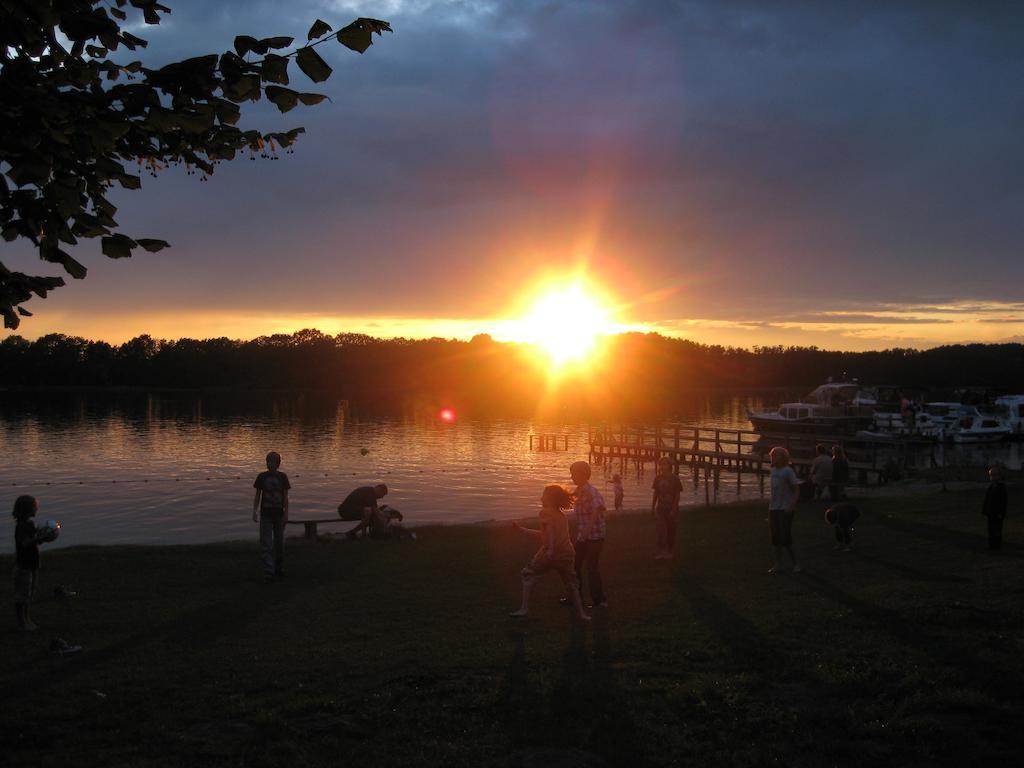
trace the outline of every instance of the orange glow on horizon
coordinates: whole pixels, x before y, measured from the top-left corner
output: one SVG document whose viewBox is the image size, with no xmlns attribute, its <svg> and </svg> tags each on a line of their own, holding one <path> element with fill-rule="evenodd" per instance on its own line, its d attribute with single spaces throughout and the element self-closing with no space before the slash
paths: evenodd
<svg viewBox="0 0 1024 768">
<path fill-rule="evenodd" d="M 543 285 L 536 293 L 520 318 L 510 321 L 504 335 L 510 340 L 531 344 L 541 351 L 557 369 L 571 363 L 583 361 L 595 355 L 599 350 L 601 338 L 620 330 L 612 320 L 610 304 L 600 292 L 578 280 L 566 286 L 554 282 Z"/>
</svg>

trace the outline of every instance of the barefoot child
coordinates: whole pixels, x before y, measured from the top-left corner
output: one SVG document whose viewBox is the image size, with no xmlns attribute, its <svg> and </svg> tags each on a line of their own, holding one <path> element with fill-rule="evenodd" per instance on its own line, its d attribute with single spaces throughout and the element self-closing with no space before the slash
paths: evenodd
<svg viewBox="0 0 1024 768">
<path fill-rule="evenodd" d="M 531 590 L 538 577 L 548 571 L 556 571 L 561 578 L 579 618 L 589 622 L 590 616 L 583 610 L 574 565 L 575 552 L 569 535 L 568 522 L 563 511 L 572 507 L 572 495 L 560 485 L 547 485 L 541 496 L 540 530 L 523 528 L 516 523 L 514 527 L 523 534 L 540 541 L 541 546 L 529 564 L 522 569 L 522 606 L 510 615 L 514 617 L 527 616 Z"/>
<path fill-rule="evenodd" d="M 37 628 L 30 618 L 29 611 L 30 602 L 35 588 L 40 561 L 39 552 L 39 544 L 51 539 L 46 538 L 46 529 L 38 530 L 33 519 L 38 509 L 38 503 L 34 496 L 24 495 L 16 499 L 12 514 L 16 521 L 15 535 L 16 553 L 16 561 L 14 574 L 15 602 L 17 626 L 20 630 L 31 631 Z"/>
</svg>

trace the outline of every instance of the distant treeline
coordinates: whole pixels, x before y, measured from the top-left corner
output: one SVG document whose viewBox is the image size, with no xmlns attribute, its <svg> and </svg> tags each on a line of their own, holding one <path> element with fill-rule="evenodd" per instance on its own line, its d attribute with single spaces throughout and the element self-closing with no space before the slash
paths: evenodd
<svg viewBox="0 0 1024 768">
<path fill-rule="evenodd" d="M 597 362 L 582 362 L 561 378 L 551 378 L 543 360 L 526 345 L 496 342 L 484 334 L 467 341 L 438 339 L 379 339 L 349 332 L 330 337 L 314 329 L 242 341 L 224 339 L 163 341 L 142 335 L 118 346 L 54 333 L 31 342 L 14 334 L 0 342 L 0 386 L 12 388 L 65 387 L 192 389 L 273 389 L 325 391 L 367 407 L 447 405 L 489 414 L 549 411 L 553 413 L 665 413 L 684 391 L 698 389 L 810 388 L 825 381 L 856 378 L 865 383 L 892 384 L 934 392 L 963 387 L 1024 391 L 1024 344 L 954 345 L 925 350 L 897 349 L 867 352 L 838 352 L 802 347 L 757 347 L 746 349 L 706 345 L 654 334 L 625 334 L 606 339 L 606 354 Z"/>
</svg>

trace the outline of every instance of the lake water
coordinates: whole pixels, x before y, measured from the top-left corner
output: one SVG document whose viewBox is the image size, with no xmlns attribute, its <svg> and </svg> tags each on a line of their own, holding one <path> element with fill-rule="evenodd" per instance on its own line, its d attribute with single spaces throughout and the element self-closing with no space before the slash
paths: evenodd
<svg viewBox="0 0 1024 768">
<path fill-rule="evenodd" d="M 257 526 L 251 522 L 252 483 L 270 449 L 279 451 L 292 482 L 291 517 L 335 517 L 338 502 L 355 486 L 384 482 L 390 487 L 386 502 L 404 512 L 407 523 L 462 523 L 520 518 L 535 514 L 543 484 L 569 481 L 568 464 L 588 456 L 587 424 L 544 424 L 528 420 L 444 422 L 431 413 L 401 417 L 358 417 L 339 402 L 310 396 L 60 395 L 21 397 L 7 394 L 0 398 L 0 448 L 5 460 L 0 472 L 0 502 L 7 515 L 17 495 L 32 494 L 41 501 L 37 522 L 52 517 L 65 523 L 59 540 L 49 547 L 107 543 L 179 544 L 255 538 Z M 784 397 L 779 395 L 696 395 L 672 417 L 686 423 L 747 429 L 746 409 L 770 406 Z M 651 469 L 642 478 L 627 470 L 625 508 L 642 508 L 650 504 Z M 530 451 L 530 434 L 556 434 L 568 437 L 568 451 Z M 720 489 L 720 501 L 758 493 L 756 481 L 749 477 L 739 489 L 732 477 Z M 611 504 L 611 471 L 597 470 L 593 482 Z M 704 503 L 704 490 L 684 481 L 683 504 Z M 0 545 L 5 553 L 13 550 L 13 523 Z M 351 525 L 342 523 L 322 530 L 343 531 Z M 1019 445 L 1009 458 L 1020 466 Z"/>
</svg>

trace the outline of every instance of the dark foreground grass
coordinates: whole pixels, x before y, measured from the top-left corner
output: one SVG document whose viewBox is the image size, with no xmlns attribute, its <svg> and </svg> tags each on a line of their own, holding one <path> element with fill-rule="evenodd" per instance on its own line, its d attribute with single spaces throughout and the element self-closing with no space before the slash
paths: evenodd
<svg viewBox="0 0 1024 768">
<path fill-rule="evenodd" d="M 835 552 L 818 504 L 800 507 L 794 534 L 806 573 L 772 578 L 763 502 L 685 511 L 681 522 L 681 551 L 674 562 L 652 561 L 653 524 L 645 515 L 613 519 L 603 566 L 613 605 L 590 626 L 577 625 L 559 604 L 556 577 L 538 586 L 533 617 L 518 621 L 505 617 L 518 601 L 518 570 L 531 554 L 530 542 L 505 527 L 423 528 L 418 542 L 289 541 L 287 582 L 267 585 L 260 582 L 255 545 L 80 548 L 44 553 L 34 636 L 0 631 L 0 683 L 4 704 L 0 727 L 0 753 L 7 765 L 233 765 L 237 766 L 376 765 L 625 766 L 684 765 L 992 765 L 1014 763 L 1022 740 L 1024 550 L 1017 518 L 1010 518 L 1003 552 L 986 553 L 980 491 L 864 501 L 854 553 Z M 86 646 L 81 654 L 59 658 L 46 650 L 53 635 Z M 45 597 L 59 583 L 80 592 L 66 604 Z"/>
</svg>

